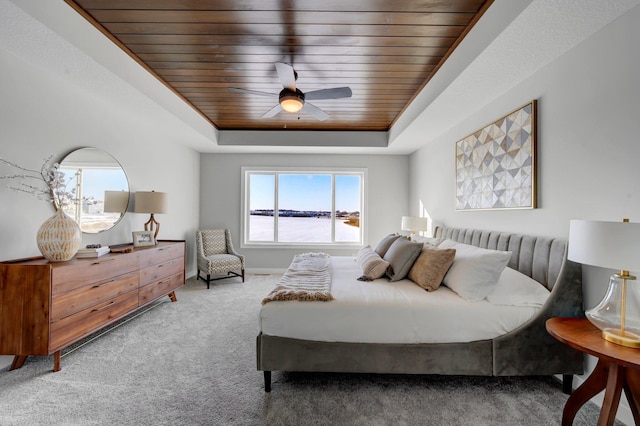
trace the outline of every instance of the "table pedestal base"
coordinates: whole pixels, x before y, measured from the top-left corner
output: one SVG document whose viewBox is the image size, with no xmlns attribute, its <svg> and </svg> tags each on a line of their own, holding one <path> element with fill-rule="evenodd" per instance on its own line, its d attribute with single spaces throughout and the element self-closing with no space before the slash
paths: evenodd
<svg viewBox="0 0 640 426">
<path fill-rule="evenodd" d="M 582 406 L 593 397 L 605 389 L 605 395 L 598 422 L 598 426 L 613 425 L 622 391 L 624 389 L 636 425 L 640 425 L 640 413 L 639 409 L 640 397 L 640 372 L 636 369 L 626 367 L 599 359 L 596 367 L 584 383 L 575 390 L 569 398 L 563 411 L 562 426 L 568 426 L 572 425 L 575 415 Z"/>
</svg>

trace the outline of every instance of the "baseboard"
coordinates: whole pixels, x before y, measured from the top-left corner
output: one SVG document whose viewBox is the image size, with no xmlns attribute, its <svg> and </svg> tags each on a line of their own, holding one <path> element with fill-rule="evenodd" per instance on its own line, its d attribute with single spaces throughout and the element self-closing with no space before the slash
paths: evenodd
<svg viewBox="0 0 640 426">
<path fill-rule="evenodd" d="M 0 370 L 10 366 L 13 360 L 13 356 L 9 355 L 0 355 Z"/>
</svg>

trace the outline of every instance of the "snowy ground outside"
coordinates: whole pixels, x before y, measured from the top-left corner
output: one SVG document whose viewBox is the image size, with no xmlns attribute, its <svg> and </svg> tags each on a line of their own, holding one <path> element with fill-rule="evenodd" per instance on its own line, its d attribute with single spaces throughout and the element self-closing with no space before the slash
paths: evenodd
<svg viewBox="0 0 640 426">
<path fill-rule="evenodd" d="M 278 217 L 279 233 L 279 242 L 331 242 L 331 220 L 326 218 L 304 217 Z M 273 241 L 273 229 L 274 217 L 268 216 L 250 216 L 250 241 Z M 335 239 L 338 242 L 359 242 L 360 227 L 351 226 L 346 224 L 340 220 L 336 220 Z"/>
</svg>

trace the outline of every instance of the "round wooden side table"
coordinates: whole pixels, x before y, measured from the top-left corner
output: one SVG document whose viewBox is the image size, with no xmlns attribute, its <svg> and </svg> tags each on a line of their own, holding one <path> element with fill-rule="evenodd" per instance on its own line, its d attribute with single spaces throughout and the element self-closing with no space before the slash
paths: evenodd
<svg viewBox="0 0 640 426">
<path fill-rule="evenodd" d="M 571 394 L 564 407 L 562 419 L 562 426 L 571 426 L 578 410 L 589 400 L 604 389 L 605 395 L 598 422 L 598 426 L 613 425 L 622 391 L 624 391 L 633 415 L 635 424 L 640 425 L 640 349 L 630 348 L 612 343 L 603 339 L 600 330 L 584 318 L 552 318 L 546 321 L 546 329 L 554 337 L 561 342 L 573 348 L 598 358 L 598 362 L 594 370 L 584 382 Z"/>
</svg>

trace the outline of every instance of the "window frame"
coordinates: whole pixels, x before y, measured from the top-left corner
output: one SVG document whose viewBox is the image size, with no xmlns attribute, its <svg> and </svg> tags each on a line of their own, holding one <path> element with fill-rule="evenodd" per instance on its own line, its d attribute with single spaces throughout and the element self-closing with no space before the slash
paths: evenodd
<svg viewBox="0 0 640 426">
<path fill-rule="evenodd" d="M 368 172 L 367 168 L 317 167 L 250 167 L 246 166 L 241 168 L 241 248 L 293 248 L 298 249 L 302 248 L 309 249 L 346 249 L 358 247 L 362 247 L 367 239 L 367 221 L 366 217 Z M 274 186 L 274 210 L 278 208 L 277 202 L 278 196 L 278 174 L 327 174 L 331 175 L 332 220 L 331 233 L 332 242 L 289 242 L 267 241 L 249 241 L 250 199 L 250 174 L 273 174 L 275 179 Z M 335 188 L 335 175 L 360 175 L 360 221 L 359 225 L 360 233 L 359 241 L 344 242 L 335 240 L 335 203 L 336 199 Z M 274 214 L 274 239 L 277 239 L 278 216 Z"/>
</svg>

